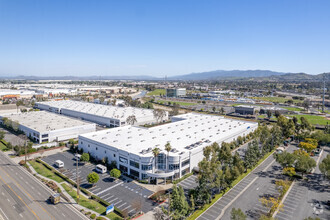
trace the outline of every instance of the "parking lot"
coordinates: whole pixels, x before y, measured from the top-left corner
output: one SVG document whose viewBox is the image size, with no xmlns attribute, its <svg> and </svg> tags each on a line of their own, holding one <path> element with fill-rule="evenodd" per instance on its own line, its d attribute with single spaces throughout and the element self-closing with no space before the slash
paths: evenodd
<svg viewBox="0 0 330 220">
<path fill-rule="evenodd" d="M 197 181 L 196 183 L 197 177 L 196 175 L 192 175 L 187 178 L 183 180 L 179 183 L 176 185 L 181 186 L 182 186 L 185 191 L 190 190 L 188 189 L 193 189 L 198 186 Z"/>
<path fill-rule="evenodd" d="M 93 186 L 87 182 L 87 175 L 95 170 L 96 165 L 89 163 L 78 163 L 78 175 L 80 182 L 80 186 L 87 189 L 94 194 L 125 212 L 132 215 L 141 209 L 145 213 L 151 210 L 158 205 L 158 204 L 147 198 L 154 193 L 153 192 L 144 188 L 136 184 L 129 179 L 124 177 L 118 180 L 113 179 L 115 178 L 110 177 L 109 172 L 103 174 L 99 174 L 100 180 Z M 72 153 L 68 152 L 63 152 L 42 158 L 42 160 L 57 169 L 72 180 L 76 181 L 77 177 L 76 172 L 76 162 Z M 64 162 L 64 168 L 59 169 L 53 165 L 56 160 L 60 160 Z"/>
</svg>

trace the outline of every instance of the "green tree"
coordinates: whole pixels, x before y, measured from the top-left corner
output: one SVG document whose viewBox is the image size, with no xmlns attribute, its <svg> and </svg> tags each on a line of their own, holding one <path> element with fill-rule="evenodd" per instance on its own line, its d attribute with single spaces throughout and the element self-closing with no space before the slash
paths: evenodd
<svg viewBox="0 0 330 220">
<path fill-rule="evenodd" d="M 160 153 L 160 149 L 156 147 L 152 150 L 152 151 L 154 158 L 155 164 L 154 168 L 154 172 L 155 172 L 157 165 L 157 157 Z"/>
<path fill-rule="evenodd" d="M 169 142 L 165 144 L 165 151 L 167 151 L 166 165 L 166 169 L 168 172 L 168 166 L 169 162 L 168 164 L 169 156 L 169 152 L 170 152 L 172 148 Z"/>
<path fill-rule="evenodd" d="M 219 162 L 220 160 L 221 164 L 228 163 L 231 161 L 232 153 L 231 155 L 231 150 L 228 144 L 228 143 L 223 142 L 219 152 L 218 158 L 219 156 Z"/>
<path fill-rule="evenodd" d="M 172 213 L 172 218 L 175 219 L 179 219 L 177 220 L 184 218 L 189 212 L 190 208 L 185 195 L 184 196 L 184 191 L 182 187 L 181 186 L 177 187 L 176 185 L 173 185 L 172 190 L 170 201 L 170 210 Z"/>
<path fill-rule="evenodd" d="M 115 168 L 110 171 L 110 176 L 116 178 L 116 179 L 120 178 L 121 174 L 121 171 Z"/>
<path fill-rule="evenodd" d="M 4 131 L 0 131 L 0 140 L 2 140 L 5 136 L 5 132 Z"/>
<path fill-rule="evenodd" d="M 131 115 L 127 117 L 126 122 L 127 124 L 134 125 L 137 121 L 137 120 L 135 115 Z"/>
<path fill-rule="evenodd" d="M 313 171 L 311 170 L 316 167 L 316 163 L 314 159 L 308 156 L 303 155 L 299 155 L 298 157 L 297 155 L 297 161 L 296 159 L 295 167 L 296 171 L 301 172 L 303 176 L 303 174 Z"/>
<path fill-rule="evenodd" d="M 325 177 L 329 179 L 330 179 L 330 154 L 328 154 L 326 158 L 325 157 L 319 165 L 319 168 L 321 172 L 324 176 Z"/>
<path fill-rule="evenodd" d="M 87 179 L 88 183 L 93 184 L 91 185 L 95 186 L 93 185 L 99 181 L 99 175 L 97 173 L 93 172 L 91 173 L 89 173 L 87 177 Z"/>
<path fill-rule="evenodd" d="M 223 107 L 220 108 L 220 113 L 223 114 L 224 114 L 225 111 Z"/>
<path fill-rule="evenodd" d="M 80 161 L 85 162 L 89 162 L 90 159 L 90 155 L 87 153 L 83 153 L 81 156 Z"/>
<path fill-rule="evenodd" d="M 269 110 L 266 111 L 266 112 L 268 119 L 270 119 L 272 115 L 272 112 Z"/>
<path fill-rule="evenodd" d="M 296 159 L 296 155 L 289 153 L 285 151 L 279 154 L 275 154 L 274 156 L 277 162 L 284 168 L 289 167 L 293 167 L 295 163 Z"/>
<path fill-rule="evenodd" d="M 246 220 L 247 216 L 244 213 L 240 208 L 236 209 L 234 207 L 231 211 L 231 215 L 230 219 L 233 220 Z"/>
<path fill-rule="evenodd" d="M 258 143 L 255 141 L 254 140 L 251 144 L 251 141 L 248 145 L 248 147 L 245 153 L 245 165 L 247 168 L 251 168 L 257 163 L 259 158 L 260 158 L 260 153 Z"/>
</svg>

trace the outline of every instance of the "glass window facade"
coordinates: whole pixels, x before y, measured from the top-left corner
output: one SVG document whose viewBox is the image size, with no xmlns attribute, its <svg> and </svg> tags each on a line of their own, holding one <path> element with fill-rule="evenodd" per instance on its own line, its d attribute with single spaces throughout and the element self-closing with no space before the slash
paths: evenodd
<svg viewBox="0 0 330 220">
<path fill-rule="evenodd" d="M 180 166 L 179 164 L 169 164 L 169 170 L 178 170 Z"/>
<path fill-rule="evenodd" d="M 134 161 L 130 160 L 130 166 L 134 167 L 139 169 L 139 163 Z"/>
<path fill-rule="evenodd" d="M 146 165 L 142 164 L 141 167 L 142 170 L 152 170 L 152 164 L 148 165 Z"/>
<path fill-rule="evenodd" d="M 188 159 L 182 162 L 182 167 L 183 167 L 189 164 L 190 163 L 190 159 Z"/>
</svg>

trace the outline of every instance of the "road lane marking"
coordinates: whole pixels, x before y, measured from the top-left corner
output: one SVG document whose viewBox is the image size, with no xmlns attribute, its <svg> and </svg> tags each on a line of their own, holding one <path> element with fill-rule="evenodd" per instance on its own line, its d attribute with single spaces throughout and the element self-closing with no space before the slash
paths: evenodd
<svg viewBox="0 0 330 220">
<path fill-rule="evenodd" d="M 11 191 L 20 199 L 31 212 L 33 214 L 37 217 L 36 218 L 40 220 L 40 219 L 36 214 L 24 201 L 25 200 L 21 200 L 23 199 L 18 195 L 16 193 L 3 179 L 0 175 L 0 180 L 5 184 L 6 184 Z M 0 169 L 2 169 L 1 167 Z"/>
<path fill-rule="evenodd" d="M 10 176 L 8 177 L 13 180 L 18 187 L 25 192 L 28 197 L 31 197 L 29 198 L 33 201 L 35 200 L 22 186 L 14 179 Z M 45 214 L 47 214 L 53 219 L 55 219 L 48 211 L 39 204 L 39 202 L 36 202 L 41 209 L 47 213 Z M 6 173 L 8 176 L 8 173 L 0 167 L 0 169 Z M 37 218 L 39 219 L 38 216 Z M 1 175 L 0 177 L 1 179 Z"/>
<path fill-rule="evenodd" d="M 9 220 L 9 219 L 6 214 L 5 214 L 1 208 L 0 209 L 1 213 L 4 215 L 7 220 Z"/>
</svg>

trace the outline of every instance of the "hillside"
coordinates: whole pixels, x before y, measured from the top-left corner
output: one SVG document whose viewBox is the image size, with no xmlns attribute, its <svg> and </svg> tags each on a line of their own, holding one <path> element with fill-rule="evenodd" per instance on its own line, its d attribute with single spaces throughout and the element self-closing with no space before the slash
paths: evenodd
<svg viewBox="0 0 330 220">
<path fill-rule="evenodd" d="M 218 70 L 214 71 L 196 73 L 193 73 L 185 75 L 181 75 L 177 76 L 169 77 L 170 80 L 215 80 L 228 79 L 239 78 L 260 77 L 264 77 L 277 76 L 286 74 L 286 73 L 270 71 L 268 70 L 232 70 L 228 71 L 224 70 Z"/>
</svg>

